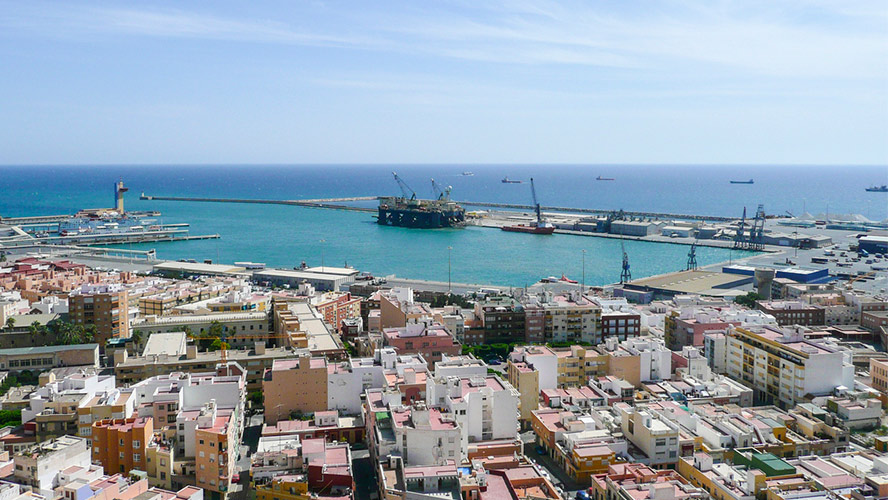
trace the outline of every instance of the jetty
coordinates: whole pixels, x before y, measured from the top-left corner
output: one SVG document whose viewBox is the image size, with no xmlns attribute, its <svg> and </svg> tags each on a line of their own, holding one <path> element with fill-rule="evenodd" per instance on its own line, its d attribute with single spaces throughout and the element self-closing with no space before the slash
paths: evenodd
<svg viewBox="0 0 888 500">
<path fill-rule="evenodd" d="M 234 198 L 211 198 L 189 197 L 153 196 L 142 193 L 139 200 L 159 201 L 198 202 L 229 203 L 262 204 L 273 204 L 344 210 L 364 212 L 376 212 L 377 208 L 357 207 L 339 204 L 341 203 L 361 201 L 374 201 L 379 199 L 379 197 L 353 197 L 299 200 L 248 199 Z"/>
<path fill-rule="evenodd" d="M 357 207 L 341 204 L 350 202 L 379 200 L 385 197 L 377 196 L 292 200 L 222 198 L 178 197 L 145 195 L 143 192 L 139 199 L 146 200 L 194 202 L 273 204 L 368 212 L 377 212 L 377 208 Z M 735 221 L 737 217 L 729 217 L 705 215 L 625 211 L 622 213 L 627 216 L 649 218 L 690 220 L 724 222 Z M 520 210 L 534 210 L 535 206 L 518 204 L 471 201 L 456 201 L 456 203 L 467 206 Z M 541 206 L 541 210 L 594 215 L 604 215 L 615 212 L 614 210 L 551 206 Z"/>
</svg>

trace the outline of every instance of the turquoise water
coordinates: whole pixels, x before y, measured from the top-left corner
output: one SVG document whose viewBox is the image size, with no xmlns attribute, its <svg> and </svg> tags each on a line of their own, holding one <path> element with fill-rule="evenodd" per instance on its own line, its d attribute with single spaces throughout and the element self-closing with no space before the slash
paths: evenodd
<svg viewBox="0 0 888 500">
<path fill-rule="evenodd" d="M 151 206 L 163 212 L 165 221 L 187 220 L 192 223 L 192 234 L 222 234 L 222 239 L 131 245 L 125 248 L 143 249 L 156 248 L 161 258 L 177 259 L 181 258 L 210 259 L 215 262 L 260 261 L 272 266 L 292 267 L 304 260 L 310 265 L 340 266 L 346 264 L 381 275 L 396 274 L 402 277 L 446 281 L 448 270 L 448 246 L 451 247 L 452 278 L 454 282 L 479 283 L 521 287 L 547 276 L 564 274 L 579 281 L 582 276 L 582 250 L 586 250 L 586 282 L 590 286 L 618 282 L 622 257 L 619 240 L 567 235 L 540 236 L 506 232 L 496 229 L 469 227 L 461 229 L 424 230 L 379 226 L 369 213 L 284 206 L 171 202 L 154 202 Z M 629 241 L 624 241 L 635 278 L 684 269 L 689 247 L 685 245 Z M 698 264 L 703 265 L 729 260 L 732 251 L 726 249 L 698 248 Z"/>
<path fill-rule="evenodd" d="M 73 213 L 79 209 L 112 205 L 112 184 L 121 177 L 131 189 L 125 205 L 131 210 L 160 210 L 164 223 L 189 222 L 191 235 L 220 233 L 222 239 L 130 245 L 126 248 L 156 249 L 161 259 L 210 259 L 215 262 L 256 261 L 279 267 L 294 267 L 304 260 L 310 265 L 350 265 L 376 274 L 447 281 L 448 246 L 452 247 L 452 281 L 522 287 L 550 275 L 582 279 L 582 250 L 586 250 L 586 283 L 595 286 L 619 280 L 621 259 L 620 240 L 563 235 L 539 236 L 473 227 L 455 230 L 417 230 L 378 226 L 370 214 L 289 206 L 145 201 L 138 200 L 139 193 L 175 196 L 289 199 L 398 194 L 388 166 L 199 166 L 0 167 L 0 215 L 13 216 Z M 536 178 L 541 201 L 545 205 L 740 216 L 744 205 L 751 212 L 762 202 L 768 213 L 799 212 L 858 212 L 878 221 L 888 215 L 885 193 L 865 193 L 864 186 L 888 182 L 886 167 L 839 167 L 594 166 L 416 165 L 395 168 L 422 198 L 430 196 L 429 176 L 454 187 L 454 199 L 530 203 L 528 184 L 500 184 L 503 175 L 518 179 Z M 635 278 L 684 269 L 689 248 L 684 245 L 625 241 Z M 699 248 L 697 260 L 700 266 L 737 259 L 743 254 L 725 249 Z M 728 179 L 755 177 L 755 185 L 730 185 Z M 598 174 L 617 178 L 612 182 L 595 182 Z M 473 178 L 458 175 L 465 170 L 474 170 Z"/>
</svg>

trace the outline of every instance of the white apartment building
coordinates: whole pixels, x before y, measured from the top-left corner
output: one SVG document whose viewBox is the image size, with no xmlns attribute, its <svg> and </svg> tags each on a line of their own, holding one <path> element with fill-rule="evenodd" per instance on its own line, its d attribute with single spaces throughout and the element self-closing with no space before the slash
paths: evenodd
<svg viewBox="0 0 888 500">
<path fill-rule="evenodd" d="M 461 430 L 459 424 L 453 416 L 444 414 L 439 409 L 429 408 L 423 403 L 417 403 L 410 407 L 399 407 L 391 410 L 392 420 L 395 442 L 391 454 L 395 456 L 401 456 L 406 466 L 445 465 L 449 460 L 459 464 L 467 453 L 462 444 Z"/>
<path fill-rule="evenodd" d="M 378 348 L 372 358 L 354 358 L 338 363 L 331 363 L 328 368 L 327 409 L 336 410 L 345 415 L 353 415 L 360 414 L 362 409 L 362 402 L 361 397 L 367 389 L 387 387 L 386 373 L 396 374 L 400 377 L 404 377 L 405 370 L 412 369 L 414 373 L 428 372 L 426 360 L 419 354 L 398 355 L 395 348 Z"/>
<path fill-rule="evenodd" d="M 41 495 L 52 497 L 52 490 L 60 485 L 59 478 L 61 471 L 73 466 L 89 469 L 91 464 L 91 454 L 85 438 L 72 436 L 63 436 L 58 438 L 39 443 L 19 453 L 13 458 L 14 466 L 14 476 L 17 482 L 28 485 L 37 490 Z"/>
<path fill-rule="evenodd" d="M 776 404 L 782 407 L 790 407 L 805 401 L 808 396 L 827 395 L 839 387 L 854 388 L 854 370 L 849 353 L 828 345 L 807 340 L 802 334 L 787 328 L 761 327 L 756 329 L 732 328 L 727 331 L 727 374 L 732 378 L 752 388 L 754 392 L 756 403 Z"/>
<path fill-rule="evenodd" d="M 679 426 L 668 420 L 662 418 L 654 412 L 643 407 L 632 407 L 625 403 L 618 403 L 613 406 L 620 417 L 621 427 L 624 436 L 647 456 L 649 465 L 660 465 L 678 462 L 679 453 Z"/>
<path fill-rule="evenodd" d="M 518 403 L 520 395 L 510 384 L 492 375 L 466 377 L 438 377 L 427 380 L 427 405 L 441 408 L 453 415 L 462 431 L 462 439 L 464 444 L 482 441 L 518 438 Z"/>
</svg>

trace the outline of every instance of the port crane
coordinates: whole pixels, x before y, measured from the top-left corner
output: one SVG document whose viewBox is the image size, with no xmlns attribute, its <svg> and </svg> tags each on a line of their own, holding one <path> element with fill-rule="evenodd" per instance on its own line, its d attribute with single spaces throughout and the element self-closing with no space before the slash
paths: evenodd
<svg viewBox="0 0 888 500">
<path fill-rule="evenodd" d="M 537 196 L 535 191 L 535 187 L 533 178 L 530 178 L 531 189 L 532 193 L 533 200 L 537 221 L 537 225 L 540 226 L 542 225 L 542 221 L 540 205 L 538 201 Z"/>
<path fill-rule="evenodd" d="M 416 194 L 403 180 L 396 172 L 392 172 L 394 178 L 402 192 L 404 198 L 411 200 L 411 201 L 416 200 Z"/>
<path fill-rule="evenodd" d="M 695 240 L 692 244 L 688 254 L 687 266 L 686 270 L 696 270 L 697 266 L 696 253 L 697 241 Z"/>
<path fill-rule="evenodd" d="M 451 190 L 452 192 L 452 186 L 447 186 L 442 188 L 435 180 L 433 177 L 431 180 L 432 190 L 435 196 L 438 201 L 449 201 Z"/>
<path fill-rule="evenodd" d="M 628 254 L 625 249 L 622 237 L 621 237 L 622 265 L 622 269 L 620 279 L 620 284 L 628 283 L 632 279 L 631 274 Z"/>
</svg>

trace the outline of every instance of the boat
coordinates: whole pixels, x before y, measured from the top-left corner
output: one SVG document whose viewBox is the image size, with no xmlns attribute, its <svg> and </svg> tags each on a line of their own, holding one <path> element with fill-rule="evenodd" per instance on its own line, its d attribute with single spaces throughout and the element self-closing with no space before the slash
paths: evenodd
<svg viewBox="0 0 888 500">
<path fill-rule="evenodd" d="M 888 185 L 883 185 L 879 186 L 872 186 L 866 189 L 867 192 L 888 192 Z"/>
<path fill-rule="evenodd" d="M 554 233 L 555 227 L 549 222 L 542 219 L 540 205 L 537 200 L 533 178 L 530 179 L 536 217 L 536 221 L 532 222 L 529 224 L 522 224 L 510 226 L 504 226 L 501 228 L 503 231 L 528 233 L 535 234 L 546 234 L 550 235 Z"/>
<path fill-rule="evenodd" d="M 749 181 L 731 180 L 730 183 L 733 184 L 754 184 L 754 180 L 752 179 L 747 180 Z"/>
<path fill-rule="evenodd" d="M 555 227 L 548 223 L 541 225 L 533 224 L 521 224 L 509 226 L 504 226 L 501 228 L 503 231 L 528 233 L 535 234 L 554 234 Z"/>
<path fill-rule="evenodd" d="M 460 174 L 463 176 L 474 176 L 474 173 L 469 171 L 467 171 Z"/>
<path fill-rule="evenodd" d="M 524 181 L 518 180 L 513 180 L 509 179 L 507 176 L 503 178 L 501 182 L 504 183 L 508 183 L 519 184 L 523 182 Z"/>
<path fill-rule="evenodd" d="M 563 273 L 561 277 L 558 281 L 574 284 L 575 284 L 579 283 L 575 280 L 574 280 L 567 278 Z"/>
<path fill-rule="evenodd" d="M 613 181 L 616 179 L 612 178 L 609 178 L 603 177 L 599 175 L 596 179 L 598 181 Z"/>
</svg>

